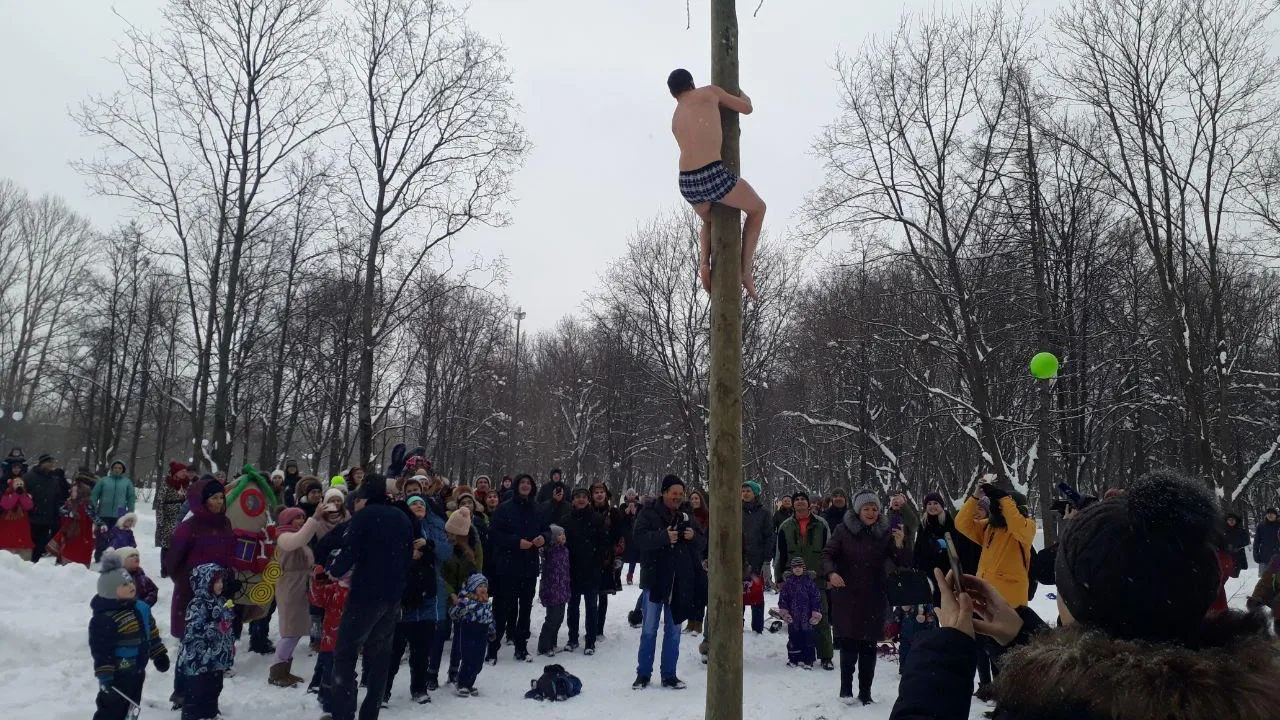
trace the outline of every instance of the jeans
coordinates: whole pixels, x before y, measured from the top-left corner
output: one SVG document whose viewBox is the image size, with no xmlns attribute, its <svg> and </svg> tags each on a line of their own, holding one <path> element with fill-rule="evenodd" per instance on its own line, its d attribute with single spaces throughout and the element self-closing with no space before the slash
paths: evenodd
<svg viewBox="0 0 1280 720">
<path fill-rule="evenodd" d="M 186 676 L 184 683 L 185 687 L 184 701 L 181 714 L 182 720 L 208 720 L 216 717 L 220 714 L 218 703 L 223 686 L 223 671 L 211 671 L 191 676 Z"/>
<path fill-rule="evenodd" d="M 496 636 L 492 643 L 499 646 L 504 634 L 512 640 L 518 651 L 527 652 L 527 643 L 530 636 L 530 619 L 536 587 L 536 577 L 527 577 L 501 576 L 498 585 L 498 592 L 494 599 L 494 608 Z"/>
<path fill-rule="evenodd" d="M 489 639 L 489 628 L 486 624 L 474 622 L 460 622 L 455 624 L 456 641 L 460 649 L 461 660 L 457 680 L 457 688 L 472 689 L 484 664 L 486 644 Z"/>
<path fill-rule="evenodd" d="M 681 633 L 680 626 L 674 622 L 669 604 L 649 601 L 649 594 L 646 589 L 641 595 L 643 610 L 643 623 L 638 655 L 637 676 L 651 677 L 656 649 L 659 624 L 663 624 L 663 634 L 661 664 L 661 675 L 663 679 L 675 677 L 679 655 L 679 648 Z"/>
<path fill-rule="evenodd" d="M 852 682 L 855 666 L 858 671 L 859 698 L 866 699 L 870 697 L 870 690 L 872 685 L 877 657 L 877 644 L 872 641 L 860 641 L 843 638 L 839 640 L 840 650 L 840 697 L 852 697 Z"/>
<path fill-rule="evenodd" d="M 400 613 L 400 602 L 397 598 L 392 600 L 376 600 L 358 604 L 348 604 L 343 614 L 334 651 L 332 713 L 334 720 L 355 720 L 357 702 L 356 663 L 363 646 L 366 674 L 364 678 L 367 689 L 359 714 L 360 720 L 377 720 L 381 702 L 385 694 L 386 678 L 396 624 Z"/>
<path fill-rule="evenodd" d="M 561 604 L 546 607 L 545 617 L 538 640 L 537 649 L 538 654 L 547 654 L 553 651 L 558 643 L 558 634 L 564 619 L 566 606 Z"/>
<path fill-rule="evenodd" d="M 568 631 L 570 644 L 577 644 L 579 639 L 580 601 L 585 603 L 586 607 L 585 638 L 585 648 L 594 648 L 596 637 L 603 629 L 602 614 L 599 608 L 599 603 L 606 603 L 607 595 L 600 595 L 597 588 L 584 588 L 573 593 L 568 608 Z"/>
<path fill-rule="evenodd" d="M 763 633 L 764 627 L 764 604 L 747 606 L 751 611 L 751 619 L 750 624 L 752 631 L 758 634 Z"/>
<path fill-rule="evenodd" d="M 394 634 L 393 643 L 384 696 L 390 695 L 399 667 L 407 648 L 409 653 L 410 687 L 411 696 L 427 692 L 428 661 L 430 645 L 436 633 L 436 621 L 397 622 Z"/>
<path fill-rule="evenodd" d="M 805 625 L 794 625 L 788 627 L 787 655 L 789 663 L 813 665 L 816 658 L 816 629 L 805 621 Z"/>
<path fill-rule="evenodd" d="M 96 710 L 92 720 L 126 720 L 132 707 L 131 703 L 141 705 L 141 692 L 145 676 L 144 672 L 135 671 L 115 674 L 110 687 L 105 690 L 100 690 L 96 699 Z M 120 692 L 129 699 L 122 697 Z"/>
</svg>

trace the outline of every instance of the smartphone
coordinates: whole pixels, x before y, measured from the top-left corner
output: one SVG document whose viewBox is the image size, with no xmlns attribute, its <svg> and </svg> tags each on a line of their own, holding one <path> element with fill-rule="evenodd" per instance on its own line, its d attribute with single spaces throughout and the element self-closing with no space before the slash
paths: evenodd
<svg viewBox="0 0 1280 720">
<path fill-rule="evenodd" d="M 963 573 L 953 539 L 950 532 L 946 532 L 944 535 L 945 548 L 948 556 L 952 571 L 953 583 L 953 589 L 958 594 L 964 592 L 962 582 L 962 577 Z"/>
</svg>

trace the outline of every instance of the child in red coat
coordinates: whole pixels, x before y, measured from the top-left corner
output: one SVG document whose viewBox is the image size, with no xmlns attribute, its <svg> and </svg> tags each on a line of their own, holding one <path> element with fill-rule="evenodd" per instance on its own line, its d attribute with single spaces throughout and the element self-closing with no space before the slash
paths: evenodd
<svg viewBox="0 0 1280 720">
<path fill-rule="evenodd" d="M 346 603 L 349 591 L 349 575 L 335 581 L 328 577 L 323 566 L 317 564 L 313 569 L 312 581 L 308 593 L 310 604 L 324 609 L 321 639 L 313 676 L 307 691 L 317 693 L 323 711 L 329 712 L 332 698 L 332 673 L 333 657 L 342 613 Z"/>
<path fill-rule="evenodd" d="M 24 560 L 30 560 L 33 546 L 32 535 L 28 514 L 33 507 L 33 500 L 26 490 L 23 478 L 19 476 L 8 479 L 8 484 L 0 500 L 0 550 L 8 551 L 16 554 Z"/>
<path fill-rule="evenodd" d="M 52 555 L 55 549 L 59 564 L 79 563 L 88 567 L 93 559 L 96 541 L 94 530 L 97 520 L 90 501 L 90 495 L 94 482 L 92 477 L 85 475 L 79 475 L 70 491 L 70 496 L 60 512 L 62 519 L 60 529 L 48 545 Z"/>
</svg>

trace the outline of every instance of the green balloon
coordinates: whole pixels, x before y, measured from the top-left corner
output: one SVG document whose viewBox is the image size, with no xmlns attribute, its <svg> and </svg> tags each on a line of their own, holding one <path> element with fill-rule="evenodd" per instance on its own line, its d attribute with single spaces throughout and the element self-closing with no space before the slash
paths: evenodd
<svg viewBox="0 0 1280 720">
<path fill-rule="evenodd" d="M 1042 352 L 1035 355 L 1030 362 L 1030 371 L 1036 378 L 1043 379 L 1051 379 L 1057 376 L 1059 368 L 1059 360 L 1054 354 L 1047 352 Z"/>
</svg>

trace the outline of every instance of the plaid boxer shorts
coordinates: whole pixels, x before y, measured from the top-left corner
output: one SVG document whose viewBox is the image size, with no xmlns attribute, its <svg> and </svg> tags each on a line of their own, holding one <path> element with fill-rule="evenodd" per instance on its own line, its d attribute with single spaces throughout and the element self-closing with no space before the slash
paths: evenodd
<svg viewBox="0 0 1280 720">
<path fill-rule="evenodd" d="M 692 205 L 720 202 L 735 186 L 739 179 L 725 167 L 721 161 L 716 161 L 696 170 L 680 172 L 679 183 L 681 194 Z"/>
</svg>

